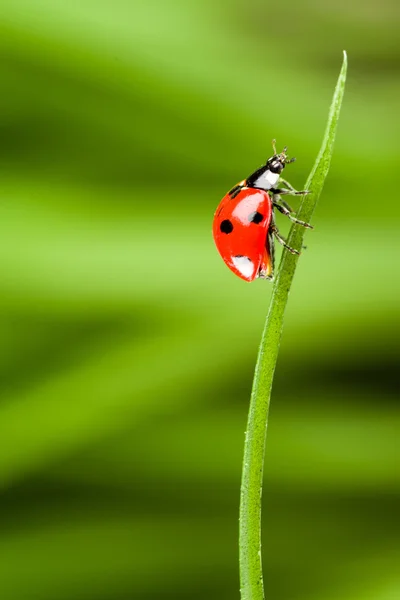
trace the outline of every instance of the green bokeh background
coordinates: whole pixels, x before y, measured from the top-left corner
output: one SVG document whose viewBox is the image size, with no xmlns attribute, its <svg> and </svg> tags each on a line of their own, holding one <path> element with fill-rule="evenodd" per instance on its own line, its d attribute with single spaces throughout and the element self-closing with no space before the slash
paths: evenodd
<svg viewBox="0 0 400 600">
<path fill-rule="evenodd" d="M 286 177 L 300 189 L 319 149 L 344 48 L 349 56 L 348 82 L 331 170 L 290 295 L 270 417 L 263 509 L 263 557 L 268 598 L 278 600 L 397 600 L 400 596 L 400 409 L 398 400 L 399 234 L 399 5 L 395 0 L 302 2 L 143 0 L 2 0 L 0 7 L 0 166 L 1 343 L 0 348 L 0 597 L 4 600 L 238 599 L 237 524 L 242 450 L 253 367 L 272 286 L 261 280 L 249 285 L 233 276 L 216 254 L 210 232 L 213 212 L 226 191 L 270 156 L 272 136 L 298 158 Z M 289 229 L 284 217 L 277 217 L 283 233 Z"/>
</svg>

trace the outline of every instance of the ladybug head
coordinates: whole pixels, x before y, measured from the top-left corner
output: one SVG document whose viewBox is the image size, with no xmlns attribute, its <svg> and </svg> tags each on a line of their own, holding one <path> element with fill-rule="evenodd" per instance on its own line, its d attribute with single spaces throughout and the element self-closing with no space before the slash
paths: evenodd
<svg viewBox="0 0 400 600">
<path fill-rule="evenodd" d="M 286 145 L 281 153 L 276 153 L 276 143 L 273 139 L 272 144 L 274 152 L 274 155 L 268 159 L 266 164 L 269 170 L 275 173 L 281 173 L 285 166 L 285 165 L 293 162 L 296 160 L 294 157 L 290 159 L 287 158 L 287 149 Z"/>
</svg>

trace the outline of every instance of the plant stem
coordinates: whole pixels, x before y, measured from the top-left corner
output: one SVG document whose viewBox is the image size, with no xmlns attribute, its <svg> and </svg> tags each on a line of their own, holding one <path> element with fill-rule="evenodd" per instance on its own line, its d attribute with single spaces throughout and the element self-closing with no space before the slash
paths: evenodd
<svg viewBox="0 0 400 600">
<path fill-rule="evenodd" d="M 297 263 L 299 257 L 284 250 L 277 272 L 269 308 L 260 344 L 253 383 L 245 442 L 241 492 L 240 515 L 240 533 L 239 537 L 241 596 L 242 600 L 264 600 L 264 594 L 261 555 L 261 503 L 264 457 L 271 390 L 283 327 L 284 314 Z M 347 68 L 347 57 L 345 51 L 343 62 L 329 114 L 327 127 L 319 154 L 304 189 L 311 189 L 312 193 L 304 197 L 297 215 L 299 219 L 309 222 L 313 213 L 324 184 L 329 168 L 344 90 Z M 301 250 L 305 229 L 295 223 L 291 228 L 287 243 L 296 249 Z"/>
</svg>

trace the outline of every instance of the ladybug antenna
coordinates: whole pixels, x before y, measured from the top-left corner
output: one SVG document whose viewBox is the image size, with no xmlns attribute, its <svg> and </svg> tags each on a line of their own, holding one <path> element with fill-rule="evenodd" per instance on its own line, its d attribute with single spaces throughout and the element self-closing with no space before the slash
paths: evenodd
<svg viewBox="0 0 400 600">
<path fill-rule="evenodd" d="M 276 141 L 274 138 L 272 141 L 272 146 L 274 154 L 275 155 L 277 154 L 276 149 Z"/>
<path fill-rule="evenodd" d="M 283 149 L 282 154 L 282 155 L 284 159 L 284 163 L 287 164 L 293 163 L 296 159 L 297 158 L 293 157 L 289 159 L 287 157 L 287 151 L 288 149 L 286 145 Z"/>
</svg>

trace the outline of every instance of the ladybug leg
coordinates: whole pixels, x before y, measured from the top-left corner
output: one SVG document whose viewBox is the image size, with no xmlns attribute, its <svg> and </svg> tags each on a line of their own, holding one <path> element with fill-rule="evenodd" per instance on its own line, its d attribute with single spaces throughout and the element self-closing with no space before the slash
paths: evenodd
<svg viewBox="0 0 400 600">
<path fill-rule="evenodd" d="M 294 217 L 288 209 L 277 201 L 276 199 L 273 199 L 273 206 L 283 214 L 288 217 L 291 221 L 298 224 L 310 229 L 314 229 L 312 228 L 314 227 L 309 224 Z"/>
<path fill-rule="evenodd" d="M 295 188 L 287 181 L 281 177 L 279 181 L 281 183 L 286 187 L 292 192 L 296 192 Z M 295 211 L 287 202 L 282 199 L 280 199 L 281 204 L 287 208 L 291 213 L 295 213 Z"/>
<path fill-rule="evenodd" d="M 296 255 L 300 255 L 299 251 L 289 246 L 286 242 L 285 238 L 282 237 L 278 229 L 274 223 L 272 226 L 271 224 L 270 230 L 274 236 L 275 236 L 279 243 L 291 253 Z"/>
<path fill-rule="evenodd" d="M 281 177 L 280 176 L 279 183 L 281 183 L 292 192 L 297 192 L 297 190 L 286 180 Z"/>
<path fill-rule="evenodd" d="M 308 190 L 297 191 L 293 189 L 273 188 L 271 188 L 271 192 L 276 195 L 306 195 L 310 193 L 312 192 Z"/>
<path fill-rule="evenodd" d="M 296 191 L 294 187 L 286 180 L 284 178 L 280 177 L 279 182 L 281 183 L 290 190 L 292 191 Z"/>
<path fill-rule="evenodd" d="M 281 199 L 279 201 L 281 205 L 288 209 L 290 212 L 295 214 L 295 212 L 293 208 L 285 201 Z"/>
</svg>

